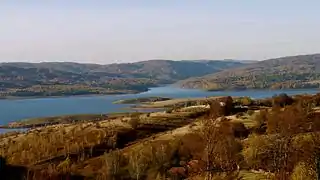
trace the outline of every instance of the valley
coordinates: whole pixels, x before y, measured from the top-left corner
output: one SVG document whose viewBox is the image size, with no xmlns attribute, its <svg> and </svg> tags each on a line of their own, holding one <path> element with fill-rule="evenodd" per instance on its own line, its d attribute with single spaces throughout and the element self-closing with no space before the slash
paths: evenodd
<svg viewBox="0 0 320 180">
<path fill-rule="evenodd" d="M 17 108 L 19 104 L 45 102 L 40 108 L 45 108 L 46 100 L 51 105 L 60 101 L 65 102 L 73 101 L 73 105 L 85 104 L 83 109 L 68 105 L 64 107 L 56 103 L 55 111 L 60 108 L 66 113 L 72 107 L 82 113 L 68 113 L 72 115 L 39 116 L 39 108 L 34 108 L 33 117 L 20 121 L 10 120 L 0 128 L 11 131 L 0 134 L 0 157 L 1 167 L 4 177 L 14 179 L 75 179 L 122 179 L 126 180 L 137 179 L 188 179 L 193 180 L 209 178 L 214 179 L 293 179 L 297 178 L 314 179 L 317 175 L 318 152 L 320 148 L 319 123 L 320 98 L 317 87 L 318 79 L 316 68 L 319 55 L 302 56 L 246 63 L 215 72 L 195 79 L 196 74 L 177 77 L 170 76 L 165 78 L 162 71 L 156 79 L 149 75 L 143 76 L 120 74 L 124 77 L 113 77 L 113 82 L 129 78 L 131 84 L 122 82 L 110 85 L 110 89 L 122 91 L 123 95 L 97 96 L 89 97 L 51 98 L 16 100 L 2 100 L 5 104 L 4 109 L 10 106 Z M 2 74 L 4 93 L 11 92 L 5 97 L 16 96 L 26 97 L 37 87 L 37 92 L 50 94 L 35 94 L 40 97 L 55 95 L 56 90 L 70 96 L 83 94 L 73 94 L 74 91 L 94 89 L 91 93 L 101 94 L 106 82 L 104 76 L 99 75 L 97 81 L 88 70 L 73 70 L 69 66 L 66 71 L 73 75 L 53 74 L 62 71 L 59 63 L 49 70 L 31 67 L 24 69 L 35 73 L 29 77 L 36 81 L 25 80 L 30 75 L 17 76 L 14 71 L 8 69 L 9 76 Z M 176 82 L 186 89 L 181 89 L 174 86 L 151 88 L 161 82 Z M 90 97 L 103 104 L 88 104 Z M 12 93 L 14 89 L 23 92 L 21 95 Z M 142 79 L 155 83 L 142 83 Z M 139 89 L 144 86 L 152 91 Z M 97 72 L 95 65 L 93 75 Z M 314 84 L 302 86 L 303 83 Z M 191 90 L 195 88 L 208 90 Z M 118 107 L 123 109 L 117 113 Z M 32 108 L 23 104 L 22 107 Z M 86 112 L 100 112 L 95 114 Z M 54 79 L 58 77 L 67 79 Z M 290 81 L 290 86 L 285 85 Z M 47 112 L 54 113 L 51 109 Z M 256 86 L 259 82 L 262 86 Z"/>
<path fill-rule="evenodd" d="M 259 1 L 174 1 L 170 0 L 150 1 L 145 0 L 95 1 L 56 0 L 52 1 L 31 0 L 27 1 L 0 1 L 0 66 L 0 180 L 316 180 L 320 180 L 320 35 L 320 1 L 281 1 L 277 0 Z"/>
</svg>

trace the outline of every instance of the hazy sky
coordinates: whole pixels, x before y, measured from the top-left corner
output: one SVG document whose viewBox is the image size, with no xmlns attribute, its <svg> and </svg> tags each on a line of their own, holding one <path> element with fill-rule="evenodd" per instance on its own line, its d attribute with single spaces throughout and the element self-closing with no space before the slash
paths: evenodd
<svg viewBox="0 0 320 180">
<path fill-rule="evenodd" d="M 232 58 L 237 59 L 255 59 L 259 60 L 274 57 L 290 55 L 316 53 L 320 53 L 320 0 L 0 0 L 0 62 L 9 61 L 28 61 L 32 62 L 47 61 L 71 61 L 101 63 L 126 62 L 138 61 L 150 59 L 222 59 Z"/>
</svg>

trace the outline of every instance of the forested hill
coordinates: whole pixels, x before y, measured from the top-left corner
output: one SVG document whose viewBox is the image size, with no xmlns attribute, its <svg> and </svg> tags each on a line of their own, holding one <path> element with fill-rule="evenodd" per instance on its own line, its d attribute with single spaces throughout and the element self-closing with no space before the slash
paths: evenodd
<svg viewBox="0 0 320 180">
<path fill-rule="evenodd" d="M 274 89 L 297 88 L 318 88 L 320 84 L 320 73 L 319 69 L 320 65 L 320 54 L 313 54 L 311 55 L 307 55 L 291 56 L 266 60 L 253 63 L 241 67 L 228 69 L 223 71 L 203 76 L 204 77 L 191 78 L 178 82 L 181 87 L 188 88 L 196 88 L 210 90 L 240 89 L 254 89 L 269 88 Z"/>
<path fill-rule="evenodd" d="M 160 84 L 173 83 L 177 81 L 191 77 L 195 77 L 221 71 L 225 69 L 242 66 L 244 63 L 233 61 L 209 61 L 211 60 L 187 61 L 153 60 L 134 63 L 114 64 L 107 65 L 91 64 L 85 64 L 66 62 L 21 63 L 0 63 L 0 80 L 1 96 L 41 96 L 91 94 L 129 93 L 145 91 L 150 87 L 156 86 Z"/>
</svg>

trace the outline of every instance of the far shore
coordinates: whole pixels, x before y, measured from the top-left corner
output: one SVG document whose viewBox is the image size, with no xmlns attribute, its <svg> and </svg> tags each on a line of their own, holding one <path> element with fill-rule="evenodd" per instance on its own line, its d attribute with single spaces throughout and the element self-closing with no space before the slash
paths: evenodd
<svg viewBox="0 0 320 180">
<path fill-rule="evenodd" d="M 73 95 L 69 95 L 49 96 L 3 96 L 1 97 L 0 95 L 0 101 L 3 100 L 14 100 L 33 99 L 52 98 L 57 98 L 76 97 L 92 97 L 103 96 L 122 95 L 137 94 L 149 91 L 151 89 L 149 89 L 145 91 L 127 92 L 119 92 L 113 93 L 97 94 L 93 94 Z M 209 92 L 222 91 L 226 92 L 231 91 L 248 91 L 271 90 L 269 91 L 279 90 L 290 91 L 310 89 L 315 90 L 319 90 L 319 88 L 297 88 L 277 89 L 271 89 L 267 88 L 261 89 L 224 89 L 214 90 L 204 89 L 198 88 L 198 90 L 206 91 Z M 188 89 L 192 90 L 194 88 L 189 88 L 181 87 L 181 89 Z M 123 104 L 122 103 L 119 103 L 119 104 Z M 124 104 L 126 104 L 127 103 L 123 103 Z"/>
<path fill-rule="evenodd" d="M 1 125 L 0 124 L 0 129 L 10 129 L 8 130 L 13 129 L 25 129 L 28 127 L 13 127 L 6 125 L 5 126 Z"/>
<path fill-rule="evenodd" d="M 53 98 L 61 98 L 78 97 L 93 97 L 106 96 L 119 95 L 134 94 L 138 94 L 147 91 L 141 91 L 141 92 L 119 93 L 100 94 L 93 94 L 75 95 L 70 95 L 52 96 L 8 96 L 0 97 L 0 100 L 15 100 L 32 99 L 36 99 Z"/>
</svg>

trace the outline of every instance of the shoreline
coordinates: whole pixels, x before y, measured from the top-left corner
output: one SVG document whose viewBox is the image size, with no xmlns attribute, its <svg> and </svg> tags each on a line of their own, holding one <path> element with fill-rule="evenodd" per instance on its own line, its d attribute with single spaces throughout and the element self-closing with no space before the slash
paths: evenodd
<svg viewBox="0 0 320 180">
<path fill-rule="evenodd" d="M 3 100 L 19 100 L 36 99 L 55 98 L 60 98 L 79 97 L 98 97 L 103 96 L 122 95 L 128 95 L 132 94 L 133 95 L 142 93 L 147 92 L 151 89 L 149 88 L 148 90 L 144 91 L 131 92 L 123 93 L 118 93 L 98 94 L 93 94 L 75 95 L 71 95 L 51 96 L 8 96 L 0 97 L 0 101 Z M 179 87 L 180 89 L 189 90 L 197 90 L 207 92 L 220 92 L 218 91 L 225 92 L 234 92 L 253 91 L 296 91 L 309 89 L 310 90 L 320 90 L 320 88 L 296 88 L 276 89 L 272 89 L 268 88 L 260 89 L 231 89 L 213 90 L 209 90 L 198 88 L 193 88 Z"/>
<path fill-rule="evenodd" d="M 238 89 L 218 89 L 216 90 L 196 88 L 192 88 L 180 87 L 181 89 L 192 90 L 199 90 L 207 92 L 217 92 L 221 91 L 226 92 L 235 92 L 252 91 L 292 91 L 307 90 L 305 89 L 312 90 L 320 90 L 320 88 L 284 88 L 280 89 L 264 88 L 256 88 Z"/>
<path fill-rule="evenodd" d="M 0 125 L 0 131 L 2 129 L 6 130 L 19 129 L 28 129 L 31 127 L 13 127 Z"/>
<path fill-rule="evenodd" d="M 5 129 L 9 130 L 16 129 L 27 129 L 49 125 L 59 124 L 62 122 L 56 121 L 51 120 L 65 119 L 70 120 L 70 118 L 75 120 L 79 118 L 83 120 L 91 120 L 103 117 L 108 119 L 112 116 L 117 115 L 121 115 L 133 113 L 146 113 L 164 111 L 169 108 L 169 109 L 173 107 L 178 107 L 182 104 L 189 103 L 199 103 L 202 101 L 212 100 L 219 99 L 225 96 L 212 96 L 210 97 L 204 97 L 182 98 L 170 98 L 167 100 L 163 100 L 152 102 L 142 103 L 126 104 L 129 106 L 121 109 L 127 110 L 124 112 L 113 112 L 98 114 L 73 114 L 65 115 L 51 116 L 34 118 L 22 119 L 10 122 L 9 124 L 4 124 L 0 125 L 0 129 Z M 94 96 L 98 96 L 96 95 L 76 95 L 84 97 L 83 96 L 87 97 Z M 41 122 L 28 124 L 27 122 L 37 121 L 37 120 Z M 238 96 L 231 96 L 234 100 L 240 97 Z M 123 99 L 123 101 L 130 100 L 132 99 Z M 294 91 L 299 89 L 292 89 L 290 89 Z M 105 95 L 97 95 L 100 96 L 107 96 Z M 59 96 L 54 98 L 60 98 Z M 293 96 L 292 94 L 288 96 Z M 72 97 L 71 95 L 67 97 Z M 155 98 L 154 96 L 150 98 Z M 83 119 L 83 117 L 87 117 Z M 12 125 L 12 123 L 16 125 Z M 305 94 L 300 94 L 303 95 Z"/>
<path fill-rule="evenodd" d="M 141 90 L 143 91 L 135 90 L 124 90 L 124 92 L 107 93 L 101 94 L 92 94 L 74 95 L 69 95 L 51 96 L 5 96 L 1 97 L 0 95 L 0 101 L 3 100 L 13 100 L 34 99 L 51 98 L 57 98 L 74 97 L 84 97 L 99 96 L 103 96 L 120 95 L 128 95 L 132 94 L 133 95 L 142 93 L 147 92 L 151 90 L 151 88 L 163 87 L 167 85 L 160 86 L 162 85 L 159 86 L 152 86 L 147 88 L 147 90 Z M 128 92 L 125 92 L 126 91 Z"/>
<path fill-rule="evenodd" d="M 225 95 L 213 95 L 208 96 L 196 97 L 190 97 L 184 98 L 182 97 L 170 98 L 170 100 L 160 101 L 145 103 L 123 104 L 126 106 L 119 109 L 124 109 L 125 111 L 120 113 L 140 112 L 160 111 L 165 109 L 170 108 L 176 104 L 179 105 L 188 101 L 195 101 L 199 100 L 201 101 L 213 98 L 214 99 Z M 286 93 L 290 96 L 293 96 L 297 94 L 302 94 L 300 95 L 308 94 L 313 95 L 319 93 L 319 89 L 317 88 L 310 89 L 306 88 L 301 89 L 287 89 L 277 90 L 273 95 L 282 93 Z M 28 97 L 4 99 L 0 99 L 0 100 L 21 100 L 28 99 L 26 100 L 33 99 L 59 98 L 84 97 L 99 97 L 101 96 L 110 97 L 111 94 L 93 94 L 91 95 L 83 95 L 65 96 L 61 96 L 35 97 Z M 0 124 L 5 127 L 0 127 L 1 128 L 6 128 L 7 123 L 12 122 L 20 122 L 26 120 L 20 118 L 13 121 L 7 121 Z M 262 90 L 264 89 L 258 89 L 256 90 L 252 90 L 249 92 L 270 91 L 276 91 L 269 89 Z M 147 98 L 159 96 L 151 93 L 150 92 L 150 96 L 142 97 L 143 98 Z M 129 97 L 120 97 L 122 100 L 127 100 L 132 98 Z M 75 115 L 79 115 L 79 113 L 76 114 L 72 113 L 67 114 L 61 116 Z M 35 117 L 29 119 L 46 118 L 50 117 L 46 116 L 44 117 Z M 107 111 L 103 113 L 111 114 L 114 112 Z M 231 95 L 234 99 L 240 96 L 239 95 L 235 96 Z M 252 99 L 259 99 L 263 97 L 256 98 L 250 97 Z M 85 114 L 96 114 L 92 113 L 88 112 Z M 244 92 L 242 91 L 232 91 L 235 92 Z M 312 90 L 312 92 L 308 92 L 307 90 Z M 6 101 L 2 101 L 5 103 L 3 105 L 5 106 Z M 54 115 L 60 116 L 58 113 Z M 296 93 L 289 93 L 291 92 L 298 92 Z M 247 95 L 240 95 L 241 97 Z M 116 95 L 121 95 L 120 93 Z M 110 103 L 115 104 L 111 102 L 111 100 Z M 140 93 L 135 93 L 138 94 Z M 16 127 L 11 127 L 14 128 Z"/>
<path fill-rule="evenodd" d="M 128 95 L 133 94 L 131 95 L 142 93 L 148 91 L 143 91 L 139 92 L 123 93 L 118 93 L 100 94 L 96 94 L 78 95 L 72 95 L 50 96 L 17 96 L 10 96 L 0 97 L 0 101 L 3 100 L 20 100 L 37 99 L 54 98 L 63 98 L 80 97 L 97 97 L 104 96 L 121 95 Z"/>
</svg>

